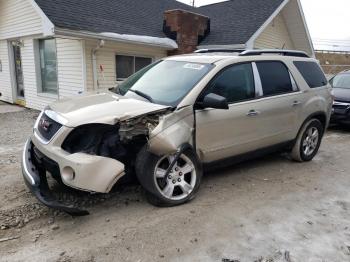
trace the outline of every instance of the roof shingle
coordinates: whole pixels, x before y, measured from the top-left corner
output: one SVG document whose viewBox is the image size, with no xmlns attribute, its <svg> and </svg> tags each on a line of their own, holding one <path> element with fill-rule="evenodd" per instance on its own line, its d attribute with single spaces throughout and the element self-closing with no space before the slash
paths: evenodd
<svg viewBox="0 0 350 262">
<path fill-rule="evenodd" d="M 228 1 L 204 6 L 198 8 L 199 12 L 210 17 L 211 19 L 211 32 L 201 44 L 202 45 L 217 45 L 240 44 L 245 44 L 250 38 L 265 22 L 284 1 L 285 0 L 232 0 Z"/>
<path fill-rule="evenodd" d="M 66 29 L 87 31 L 99 33 L 104 32 L 111 32 L 120 34 L 141 35 L 157 37 L 166 37 L 162 31 L 163 25 L 163 15 L 164 11 L 174 9 L 182 9 L 202 14 L 210 17 L 211 21 L 211 32 L 201 44 L 212 45 L 238 44 L 245 43 L 269 17 L 284 0 L 232 0 L 197 8 L 184 4 L 174 0 L 66 0 L 35 0 L 39 6 L 55 26 Z"/>
</svg>

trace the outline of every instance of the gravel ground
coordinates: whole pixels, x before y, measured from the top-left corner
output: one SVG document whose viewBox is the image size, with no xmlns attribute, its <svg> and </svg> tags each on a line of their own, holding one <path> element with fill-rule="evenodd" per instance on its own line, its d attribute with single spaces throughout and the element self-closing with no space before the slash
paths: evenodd
<svg viewBox="0 0 350 262">
<path fill-rule="evenodd" d="M 119 186 L 109 195 L 90 195 L 85 193 L 67 192 L 61 193 L 65 197 L 89 209 L 92 215 L 76 218 L 44 207 L 29 193 L 22 180 L 20 169 L 20 159 L 21 149 L 39 112 L 0 104 L 0 261 L 180 261 L 233 261 L 237 262 L 252 261 L 307 261 L 350 261 L 350 195 L 349 191 L 350 183 L 349 171 L 350 163 L 350 130 L 333 129 L 327 132 L 319 154 L 312 162 L 299 164 L 289 161 L 286 157 L 279 155 L 270 156 L 206 174 L 197 198 L 189 204 L 173 208 L 156 208 L 147 203 L 139 186 Z"/>
</svg>

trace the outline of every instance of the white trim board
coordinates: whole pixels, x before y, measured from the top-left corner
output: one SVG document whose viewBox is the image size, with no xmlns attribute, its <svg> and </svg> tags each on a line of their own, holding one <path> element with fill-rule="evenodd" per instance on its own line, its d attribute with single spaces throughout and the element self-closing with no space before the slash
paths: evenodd
<svg viewBox="0 0 350 262">
<path fill-rule="evenodd" d="M 55 27 L 54 25 L 34 0 L 28 0 L 29 2 L 42 19 L 43 33 L 44 36 L 52 36 L 54 35 Z"/>
<path fill-rule="evenodd" d="M 296 0 L 299 8 L 299 11 L 301 15 L 303 24 L 304 24 L 304 26 L 307 36 L 310 47 L 312 54 L 313 57 L 315 57 L 315 52 L 313 44 L 311 37 L 306 21 L 305 16 L 300 0 Z"/>
</svg>

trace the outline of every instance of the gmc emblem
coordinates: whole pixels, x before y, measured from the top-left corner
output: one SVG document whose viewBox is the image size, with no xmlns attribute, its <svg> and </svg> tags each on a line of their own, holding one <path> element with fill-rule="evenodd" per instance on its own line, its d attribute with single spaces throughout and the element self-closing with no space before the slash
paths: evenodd
<svg viewBox="0 0 350 262">
<path fill-rule="evenodd" d="M 48 132 L 52 124 L 47 120 L 45 119 L 41 119 L 39 125 L 47 132 Z"/>
</svg>

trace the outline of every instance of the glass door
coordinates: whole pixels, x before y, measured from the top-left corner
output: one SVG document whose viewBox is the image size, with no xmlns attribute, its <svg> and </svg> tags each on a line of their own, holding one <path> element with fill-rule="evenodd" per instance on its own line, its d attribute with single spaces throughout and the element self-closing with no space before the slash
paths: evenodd
<svg viewBox="0 0 350 262">
<path fill-rule="evenodd" d="M 23 72 L 21 56 L 21 47 L 18 45 L 13 45 L 14 63 L 15 63 L 14 67 L 15 71 L 16 89 L 17 98 L 24 98 L 24 91 Z"/>
</svg>

